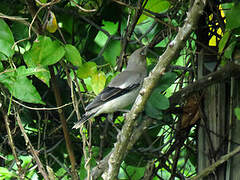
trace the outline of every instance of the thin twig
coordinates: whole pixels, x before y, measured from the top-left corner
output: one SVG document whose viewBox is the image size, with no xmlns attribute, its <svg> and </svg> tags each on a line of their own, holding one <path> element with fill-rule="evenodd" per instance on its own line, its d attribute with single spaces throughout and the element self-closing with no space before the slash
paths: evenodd
<svg viewBox="0 0 240 180">
<path fill-rule="evenodd" d="M 17 112 L 15 116 L 18 123 L 20 129 L 22 133 L 25 140 L 26 145 L 29 149 L 29 150 L 36 162 L 38 167 L 39 172 L 41 173 L 45 180 L 49 180 L 48 175 L 43 166 L 38 156 L 37 152 L 34 148 L 29 139 L 25 131 L 23 126 L 19 115 L 18 112 Z"/>
<path fill-rule="evenodd" d="M 12 136 L 11 131 L 9 125 L 9 121 L 7 113 L 4 113 L 2 109 L 2 113 L 4 117 L 5 125 L 7 131 L 9 144 L 11 148 L 14 158 L 16 162 L 16 164 L 18 168 L 18 174 L 20 179 L 24 179 L 24 175 L 21 165 L 21 163 L 18 157 L 15 146 Z"/>
<path fill-rule="evenodd" d="M 77 4 L 74 0 L 70 0 L 72 3 L 76 5 L 76 8 L 77 6 L 80 10 L 81 11 L 87 13 L 95 12 L 98 10 L 96 9 L 89 9 L 89 10 L 84 8 Z"/>
<path fill-rule="evenodd" d="M 16 100 L 12 99 L 12 101 L 18 104 L 23 107 L 31 110 L 42 111 L 49 111 L 58 110 L 70 105 L 72 105 L 72 102 L 62 105 L 58 107 L 50 108 L 44 108 L 46 107 L 40 108 L 36 108 L 25 105 L 21 103 Z"/>
</svg>

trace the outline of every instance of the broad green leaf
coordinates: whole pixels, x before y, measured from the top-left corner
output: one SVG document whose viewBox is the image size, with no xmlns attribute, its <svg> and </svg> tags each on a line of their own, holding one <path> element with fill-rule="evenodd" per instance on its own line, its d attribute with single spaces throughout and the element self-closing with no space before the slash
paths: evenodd
<svg viewBox="0 0 240 180">
<path fill-rule="evenodd" d="M 168 108 L 169 106 L 169 101 L 167 97 L 165 97 L 162 93 L 161 95 L 161 90 L 160 92 L 157 88 L 155 89 L 154 89 L 150 97 L 149 96 L 148 102 L 152 104 L 153 107 L 159 110 L 164 110 Z"/>
<path fill-rule="evenodd" d="M 75 46 L 68 44 L 65 47 L 65 56 L 67 60 L 68 61 L 73 64 L 73 65 L 78 67 L 82 65 L 82 59 L 79 52 Z"/>
<path fill-rule="evenodd" d="M 225 11 L 226 17 L 226 29 L 230 29 L 230 30 L 240 27 L 240 3 L 235 3 L 231 9 L 232 10 L 227 10 Z"/>
<path fill-rule="evenodd" d="M 25 73 L 30 73 L 25 75 L 27 76 L 30 75 L 34 75 L 49 87 L 50 75 L 50 73 L 47 67 L 39 65 L 39 66 L 31 68 L 27 68 L 25 72 L 24 70 Z"/>
<path fill-rule="evenodd" d="M 132 177 L 132 179 L 141 179 L 144 175 L 145 167 L 128 166 L 127 167 L 126 171 L 127 169 L 127 174 L 131 176 L 130 177 Z M 130 176 L 126 176 L 128 177 Z"/>
<path fill-rule="evenodd" d="M 35 73 L 34 75 L 49 87 L 50 83 L 49 85 L 50 77 L 51 79 L 50 73 L 47 67 L 43 66 L 39 66 L 39 68 L 42 68 L 46 70 L 44 71 Z"/>
<path fill-rule="evenodd" d="M 40 72 L 44 72 L 48 71 L 44 68 L 39 67 L 29 68 L 26 69 L 24 66 L 21 66 L 19 67 L 17 72 L 19 77 L 25 77 L 30 75 L 34 75 Z"/>
<path fill-rule="evenodd" d="M 112 65 L 113 66 L 115 66 L 116 62 L 117 56 L 119 56 L 121 48 L 120 41 L 116 40 L 111 40 L 107 46 L 103 54 L 104 57 L 106 61 Z"/>
<path fill-rule="evenodd" d="M 21 167 L 22 166 L 24 168 L 28 166 L 30 162 L 31 164 L 32 160 L 32 156 L 28 155 L 22 156 L 24 155 L 20 156 L 20 158 L 22 161 Z"/>
<path fill-rule="evenodd" d="M 234 109 L 234 112 L 238 120 L 240 120 L 240 107 L 238 107 Z"/>
<path fill-rule="evenodd" d="M 160 120 L 162 119 L 163 115 L 162 111 L 155 108 L 151 102 L 149 101 L 148 100 L 145 106 L 145 111 L 148 116 L 155 119 Z"/>
<path fill-rule="evenodd" d="M 219 43 L 219 47 L 218 45 L 219 49 L 218 52 L 221 54 L 223 51 L 228 41 L 231 34 L 231 31 L 226 31 L 223 36 Z"/>
<path fill-rule="evenodd" d="M 232 54 L 235 48 L 237 42 L 235 41 L 234 41 L 225 49 L 224 54 L 224 56 L 229 59 L 232 57 Z"/>
<path fill-rule="evenodd" d="M 118 179 L 129 179 L 130 176 L 132 180 L 133 179 L 137 179 L 135 180 L 140 179 L 144 176 L 145 167 L 137 167 L 138 165 L 136 164 L 136 166 L 126 165 L 128 164 L 123 163 L 118 176 Z M 144 160 L 143 156 L 139 155 L 141 154 L 139 152 L 138 156 L 135 156 L 131 159 L 137 163 L 137 162 L 142 160 L 143 162 Z"/>
<path fill-rule="evenodd" d="M 7 24 L 6 24 L 4 20 L 0 19 L 0 52 L 4 54 L 8 57 L 9 57 L 13 56 L 14 52 L 14 49 L 13 51 L 12 47 L 14 43 L 14 39 L 11 31 Z"/>
<path fill-rule="evenodd" d="M 118 28 L 118 23 L 115 23 L 107 21 L 103 21 L 103 23 L 101 24 L 103 24 L 102 28 L 109 32 L 112 35 L 116 33 Z M 99 31 L 99 32 L 94 40 L 100 47 L 104 47 L 105 44 L 108 38 L 102 31 Z"/>
<path fill-rule="evenodd" d="M 0 82 L 5 85 L 13 96 L 18 99 L 23 101 L 31 103 L 35 103 L 44 104 L 44 102 L 42 101 L 40 96 L 36 89 L 32 84 L 32 81 L 28 79 L 26 75 L 28 75 L 32 73 L 34 74 L 32 71 L 31 73 L 23 66 L 21 66 L 15 70 L 7 72 L 4 73 L 0 75 Z"/>
<path fill-rule="evenodd" d="M 54 64 L 60 60 L 64 55 L 65 51 L 63 47 L 57 42 L 59 41 L 52 41 L 51 38 L 50 38 L 46 36 L 39 36 L 38 40 L 36 40 L 33 44 L 32 48 L 24 54 L 24 60 L 28 67 L 35 67 L 39 65 L 46 66 Z"/>
<path fill-rule="evenodd" d="M 102 72 L 97 73 L 93 75 L 91 80 L 92 84 L 92 88 L 95 94 L 97 95 L 104 89 L 106 80 L 106 76 L 105 76 L 104 72 L 100 71 Z"/>
<path fill-rule="evenodd" d="M 2 62 L 0 62 L 0 71 L 1 73 L 4 69 L 4 68 L 2 64 Z"/>
<path fill-rule="evenodd" d="M 10 179 L 12 177 L 16 177 L 16 175 L 8 170 L 8 169 L 4 167 L 0 167 L 0 179 L 5 179 L 9 178 Z"/>
<path fill-rule="evenodd" d="M 77 76 L 80 78 L 84 79 L 94 75 L 94 73 L 95 75 L 97 71 L 97 67 L 96 63 L 92 62 L 87 62 L 83 64 L 78 68 L 77 72 Z"/>
<path fill-rule="evenodd" d="M 162 76 L 158 83 L 158 85 L 156 89 L 161 92 L 165 90 L 169 87 L 175 82 L 176 78 L 176 73 L 172 72 L 168 72 L 163 75 L 165 76 Z"/>
<path fill-rule="evenodd" d="M 28 29 L 29 27 L 27 25 L 17 21 L 15 21 L 11 26 L 11 28 L 15 41 L 21 40 L 26 38 L 27 36 L 28 38 Z M 22 41 L 18 43 L 18 47 L 19 45 L 25 48 L 29 41 L 27 40 L 23 41 Z"/>
<path fill-rule="evenodd" d="M 147 9 L 153 12 L 158 13 L 162 13 L 166 12 L 170 7 L 172 5 L 168 2 L 170 1 L 164 0 L 150 0 L 147 2 L 147 6 L 146 4 L 145 9 Z M 148 18 L 149 17 L 145 15 L 141 15 L 141 16 L 138 21 L 138 25 L 139 24 Z"/>
<path fill-rule="evenodd" d="M 8 58 L 7 57 L 7 56 L 1 52 L 0 53 L 0 61 Z"/>
</svg>

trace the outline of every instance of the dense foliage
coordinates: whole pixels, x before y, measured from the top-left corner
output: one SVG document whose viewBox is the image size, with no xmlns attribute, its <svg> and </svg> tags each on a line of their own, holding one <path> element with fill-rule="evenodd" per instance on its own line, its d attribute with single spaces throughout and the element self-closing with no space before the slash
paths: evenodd
<svg viewBox="0 0 240 180">
<path fill-rule="evenodd" d="M 0 137 L 0 179 L 83 179 L 89 176 L 95 166 L 113 149 L 119 133 L 124 123 L 124 113 L 116 112 L 113 117 L 102 115 L 85 124 L 80 130 L 73 130 L 72 126 L 80 119 L 85 107 L 120 71 L 126 67 L 127 57 L 136 49 L 143 46 L 148 46 L 149 50 L 147 57 L 148 73 L 154 68 L 158 60 L 185 22 L 186 15 L 193 3 L 192 1 L 178 0 L 105 0 L 24 0 L 1 0 L 0 7 L 0 105 L 1 110 Z M 130 146 L 118 174 L 118 179 L 162 179 L 191 177 L 197 174 L 197 141 L 199 113 L 199 107 L 201 99 L 201 86 L 189 92 L 179 91 L 191 84 L 196 83 L 198 79 L 197 58 L 201 48 L 205 48 L 217 56 L 217 63 L 204 64 L 211 73 L 229 62 L 238 58 L 240 17 L 240 3 L 223 1 L 209 1 L 199 23 L 200 24 L 190 36 L 178 56 L 174 58 L 150 96 L 141 115 L 137 118 L 134 133 L 141 133 L 139 140 L 135 135 L 131 138 L 137 142 Z M 235 108 L 235 113 L 239 119 L 240 114 L 239 108 Z M 182 100 L 182 94 L 186 95 Z"/>
</svg>

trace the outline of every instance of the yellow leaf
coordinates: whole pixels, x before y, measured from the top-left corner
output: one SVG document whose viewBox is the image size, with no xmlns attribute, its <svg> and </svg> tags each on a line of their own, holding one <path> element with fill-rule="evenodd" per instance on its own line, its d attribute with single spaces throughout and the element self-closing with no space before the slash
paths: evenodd
<svg viewBox="0 0 240 180">
<path fill-rule="evenodd" d="M 106 80 L 106 76 L 105 76 L 104 72 L 100 71 L 102 72 L 97 73 L 93 75 L 91 80 L 92 86 L 92 88 L 95 94 L 97 95 L 104 89 Z"/>
<path fill-rule="evenodd" d="M 47 21 L 46 29 L 51 33 L 54 33 L 57 29 L 58 28 L 57 21 L 55 15 L 51 10 L 50 13 L 49 17 Z"/>
</svg>

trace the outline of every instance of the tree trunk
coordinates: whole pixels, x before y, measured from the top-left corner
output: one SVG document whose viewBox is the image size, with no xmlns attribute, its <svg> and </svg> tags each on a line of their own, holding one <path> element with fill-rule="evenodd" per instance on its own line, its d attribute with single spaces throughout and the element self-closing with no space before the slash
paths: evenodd
<svg viewBox="0 0 240 180">
<path fill-rule="evenodd" d="M 234 114 L 234 108 L 239 106 L 240 98 L 240 83 L 239 79 L 230 78 L 228 81 L 212 85 L 203 91 L 202 97 L 201 112 L 201 119 L 199 128 L 198 141 L 198 173 L 212 164 L 218 160 L 222 156 L 230 152 L 236 148 L 240 142 L 240 121 L 236 119 L 236 117 Z M 202 179 L 209 180 L 215 179 L 218 180 L 234 180 L 240 179 L 240 155 L 237 155 L 225 163 L 216 168 L 214 172 Z M 214 57 L 210 57 L 203 54 L 210 54 L 201 50 L 198 59 L 198 78 L 208 74 L 209 67 L 213 64 L 215 64 Z"/>
</svg>

